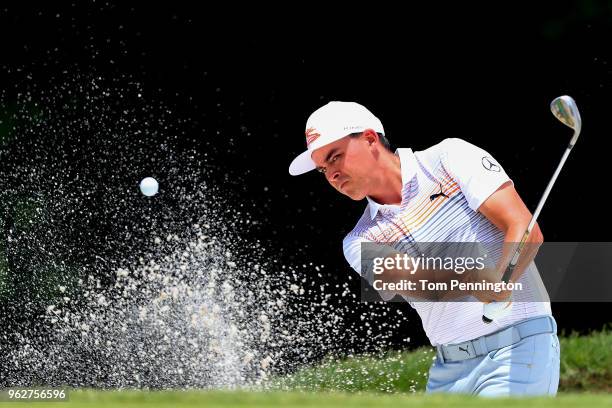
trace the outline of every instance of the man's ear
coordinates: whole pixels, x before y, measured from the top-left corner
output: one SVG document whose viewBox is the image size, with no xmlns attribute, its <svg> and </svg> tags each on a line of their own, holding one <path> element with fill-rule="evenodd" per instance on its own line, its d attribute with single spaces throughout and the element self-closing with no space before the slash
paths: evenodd
<svg viewBox="0 0 612 408">
<path fill-rule="evenodd" d="M 370 145 L 374 144 L 375 143 L 379 143 L 379 136 L 374 130 L 370 129 L 366 129 L 362 134 L 362 135 L 368 143 Z"/>
</svg>

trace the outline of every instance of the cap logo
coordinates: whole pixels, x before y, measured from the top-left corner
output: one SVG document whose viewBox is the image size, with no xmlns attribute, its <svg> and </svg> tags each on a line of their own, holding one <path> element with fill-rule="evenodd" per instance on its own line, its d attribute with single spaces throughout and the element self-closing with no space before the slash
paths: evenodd
<svg viewBox="0 0 612 408">
<path fill-rule="evenodd" d="M 346 126 L 345 125 L 344 130 L 352 130 L 363 129 L 363 126 Z"/>
<path fill-rule="evenodd" d="M 313 142 L 320 137 L 320 133 L 317 132 L 315 128 L 308 128 L 306 131 L 306 141 L 307 147 Z"/>
</svg>

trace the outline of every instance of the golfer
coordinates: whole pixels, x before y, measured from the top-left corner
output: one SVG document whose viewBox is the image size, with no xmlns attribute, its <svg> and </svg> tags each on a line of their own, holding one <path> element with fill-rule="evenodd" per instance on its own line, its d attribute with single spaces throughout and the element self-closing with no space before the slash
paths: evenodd
<svg viewBox="0 0 612 408">
<path fill-rule="evenodd" d="M 426 242 L 475 242 L 504 244 L 520 241 L 531 216 L 503 168 L 488 152 L 458 138 L 449 138 L 424 150 L 414 152 L 409 148 L 391 149 L 380 120 L 359 103 L 334 101 L 322 106 L 308 118 L 306 126 L 306 151 L 294 159 L 289 168 L 290 175 L 299 175 L 315 169 L 322 173 L 334 189 L 354 200 L 366 200 L 367 205 L 363 214 L 343 241 L 344 256 L 353 269 L 371 283 L 375 277 L 362 266 L 362 244 L 373 243 L 400 244 Z M 543 300 L 539 294 L 544 289 L 533 260 L 535 251 L 524 251 L 510 281 L 524 284 L 524 290 L 512 292 L 512 302 L 506 315 L 486 325 L 482 320 L 483 302 L 505 300 L 509 292 L 477 291 L 471 293 L 471 301 L 432 300 L 424 299 L 417 301 L 404 290 L 378 290 L 382 299 L 388 300 L 397 295 L 403 297 L 418 313 L 430 342 L 437 350 L 437 356 L 430 369 L 426 392 L 466 393 L 486 396 L 555 395 L 558 389 L 560 348 L 548 298 Z M 544 240 L 537 224 L 532 231 L 528 242 L 536 247 Z M 410 273 L 396 269 L 388 271 L 393 281 L 410 277 Z"/>
</svg>

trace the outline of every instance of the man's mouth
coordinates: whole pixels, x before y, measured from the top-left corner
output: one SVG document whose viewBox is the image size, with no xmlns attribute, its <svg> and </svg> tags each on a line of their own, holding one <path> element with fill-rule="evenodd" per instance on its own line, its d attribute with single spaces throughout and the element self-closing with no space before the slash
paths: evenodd
<svg viewBox="0 0 612 408">
<path fill-rule="evenodd" d="M 343 190 L 344 187 L 349 181 L 350 180 L 346 180 L 340 184 L 339 189 L 342 190 Z"/>
</svg>

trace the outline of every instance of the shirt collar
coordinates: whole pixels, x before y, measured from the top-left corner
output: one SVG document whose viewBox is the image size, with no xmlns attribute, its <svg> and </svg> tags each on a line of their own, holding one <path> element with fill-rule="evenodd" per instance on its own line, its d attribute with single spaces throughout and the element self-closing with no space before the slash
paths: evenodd
<svg viewBox="0 0 612 408">
<path fill-rule="evenodd" d="M 411 148 L 398 148 L 394 153 L 400 157 L 400 161 L 402 184 L 402 188 L 413 179 L 416 173 L 417 163 L 414 153 Z M 366 195 L 371 219 L 375 218 L 382 204 L 378 203 Z"/>
</svg>

